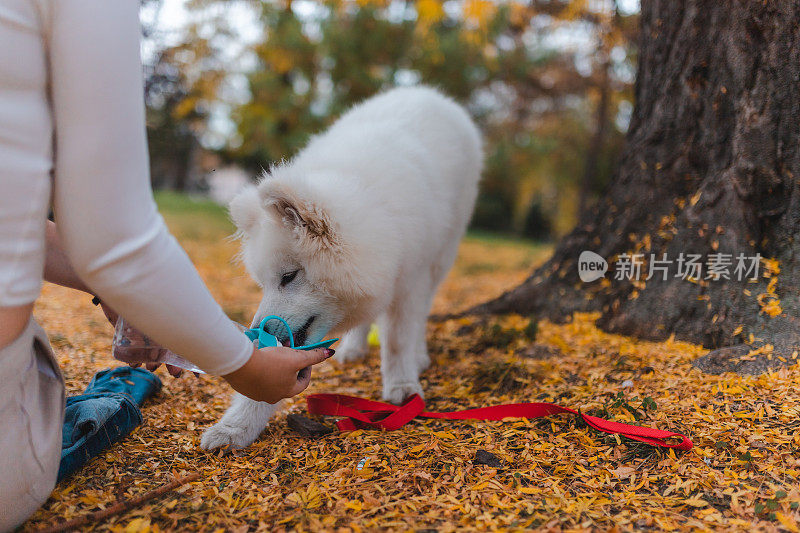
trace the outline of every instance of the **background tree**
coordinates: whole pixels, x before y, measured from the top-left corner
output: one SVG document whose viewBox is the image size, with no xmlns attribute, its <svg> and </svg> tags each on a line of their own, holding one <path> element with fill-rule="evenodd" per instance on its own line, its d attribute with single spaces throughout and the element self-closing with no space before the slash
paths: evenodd
<svg viewBox="0 0 800 533">
<path fill-rule="evenodd" d="M 175 30 L 165 31 L 159 25 L 164 0 L 142 0 L 142 22 L 144 43 L 145 97 L 152 186 L 182 191 L 199 187 L 202 176 L 200 159 L 212 116 L 221 103 L 224 83 L 238 65 L 235 59 L 239 34 L 229 12 L 229 6 L 214 0 L 189 0 L 186 5 L 190 16 L 178 35 Z"/>
<path fill-rule="evenodd" d="M 651 0 L 642 5 L 636 102 L 621 161 L 607 193 L 597 207 L 581 217 L 578 227 L 559 243 L 552 259 L 518 288 L 472 311 L 536 313 L 564 318 L 574 311 L 601 311 L 600 324 L 607 330 L 652 339 L 679 338 L 718 348 L 697 363 L 703 370 L 754 372 L 797 359 L 800 339 L 797 321 L 800 246 L 796 237 L 800 226 L 800 96 L 796 86 L 800 76 L 800 5 L 789 2 L 754 3 L 741 0 L 732 2 Z M 589 285 L 579 282 L 576 263 L 582 250 L 592 250 L 609 259 L 619 261 L 621 254 L 644 254 L 643 271 L 647 271 L 650 254 L 677 259 L 680 253 L 731 257 L 730 279 L 709 279 L 707 270 L 691 281 L 675 276 L 675 265 L 668 280 L 602 280 Z M 737 255 L 762 257 L 757 281 L 741 282 L 734 278 Z"/>
<path fill-rule="evenodd" d="M 234 110 L 233 118 L 237 129 L 237 145 L 229 151 L 229 155 L 256 175 L 260 169 L 289 156 L 303 146 L 310 133 L 319 129 L 323 123 L 322 118 L 312 110 L 317 81 L 316 71 L 318 60 L 316 46 L 304 32 L 302 22 L 291 8 L 291 3 L 277 4 L 261 3 L 259 17 L 264 29 L 264 40 L 253 45 L 252 50 L 257 60 L 257 67 L 247 75 L 250 97 L 246 102 Z"/>
<path fill-rule="evenodd" d="M 176 68 L 174 55 L 177 50 L 171 48 L 159 51 L 149 69 L 145 84 L 146 112 L 151 179 L 154 187 L 160 189 L 185 190 L 190 181 L 190 173 L 197 160 L 199 148 L 199 142 L 197 138 L 197 124 L 206 118 L 202 112 L 189 105 L 191 88 L 180 69 Z"/>
<path fill-rule="evenodd" d="M 616 121 L 630 96 L 633 49 L 630 38 L 630 16 L 620 15 L 610 3 L 556 1 L 523 3 L 470 0 L 445 4 L 436 0 L 403 1 L 395 0 L 328 1 L 315 3 L 259 2 L 257 18 L 263 37 L 249 47 L 256 64 L 247 74 L 248 99 L 233 111 L 236 134 L 225 149 L 226 157 L 248 168 L 254 176 L 263 168 L 296 152 L 308 138 L 356 102 L 391 86 L 421 82 L 436 85 L 469 107 L 486 134 L 488 163 L 473 226 L 497 231 L 524 233 L 539 238 L 566 232 L 574 223 L 577 199 L 592 201 L 608 178 L 626 125 Z M 595 48 L 606 52 L 602 63 L 594 59 Z M 538 215 L 547 223 L 536 229 L 531 223 Z"/>
</svg>

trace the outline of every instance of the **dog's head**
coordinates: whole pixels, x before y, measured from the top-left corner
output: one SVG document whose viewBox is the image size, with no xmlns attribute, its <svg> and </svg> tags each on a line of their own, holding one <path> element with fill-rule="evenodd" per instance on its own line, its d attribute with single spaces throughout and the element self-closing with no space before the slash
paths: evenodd
<svg viewBox="0 0 800 533">
<path fill-rule="evenodd" d="M 358 213 L 348 212 L 347 206 L 337 204 L 337 197 L 342 200 L 341 187 L 320 187 L 311 179 L 290 179 L 278 173 L 264 179 L 258 186 L 245 189 L 230 203 L 230 213 L 242 242 L 242 258 L 249 273 L 263 289 L 262 300 L 253 321 L 256 326 L 264 316 L 277 315 L 285 319 L 291 328 L 297 346 L 318 342 L 329 332 L 348 330 L 369 318 L 375 307 L 387 272 L 383 262 L 370 257 L 369 249 L 374 247 L 358 222 Z M 278 320 L 267 327 L 284 345 L 288 345 L 288 334 Z"/>
</svg>

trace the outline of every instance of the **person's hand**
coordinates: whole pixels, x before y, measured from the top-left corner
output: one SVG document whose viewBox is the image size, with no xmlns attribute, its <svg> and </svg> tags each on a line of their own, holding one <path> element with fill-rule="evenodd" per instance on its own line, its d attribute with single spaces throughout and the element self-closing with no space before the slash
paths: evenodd
<svg viewBox="0 0 800 533">
<path fill-rule="evenodd" d="M 176 378 L 180 377 L 185 369 L 168 364 L 164 364 L 169 374 Z M 146 369 L 152 372 L 156 371 L 160 367 L 161 363 L 146 363 L 145 365 Z"/>
<path fill-rule="evenodd" d="M 254 400 L 272 403 L 295 395 L 306 389 L 310 382 L 311 366 L 326 360 L 334 354 L 333 349 L 320 349 L 305 351 L 282 347 L 269 347 L 254 350 L 252 355 L 245 365 L 233 372 L 222 377 L 238 392 Z"/>
<path fill-rule="evenodd" d="M 115 327 L 119 316 L 110 306 L 101 301 L 100 304 L 102 310 L 108 321 L 111 323 L 112 327 Z M 181 376 L 183 372 L 182 368 L 167 364 L 164 364 L 169 374 L 176 378 Z M 146 363 L 145 366 L 149 371 L 154 372 L 162 364 L 153 362 L 154 363 Z M 142 365 L 139 363 L 129 363 L 129 366 L 136 368 Z"/>
<path fill-rule="evenodd" d="M 126 343 L 121 346 L 114 345 L 113 354 L 116 359 L 125 362 L 132 368 L 137 368 L 144 364 L 147 370 L 153 372 L 157 370 L 162 364 L 159 360 L 166 354 L 167 350 L 153 343 L 150 339 L 141 332 L 128 325 L 125 329 L 125 337 Z M 116 329 L 118 316 L 114 310 L 102 302 L 100 302 L 103 311 L 107 318 Z M 184 369 L 169 364 L 165 364 L 168 373 L 176 378 L 182 375 Z"/>
<path fill-rule="evenodd" d="M 176 378 L 180 377 L 185 369 L 165 363 L 164 365 L 166 368 L 169 374 Z M 146 369 L 151 372 L 155 372 L 161 365 L 163 363 L 157 362 L 148 362 L 144 364 Z M 128 366 L 135 368 L 139 367 L 144 363 L 140 362 L 127 362 Z"/>
</svg>

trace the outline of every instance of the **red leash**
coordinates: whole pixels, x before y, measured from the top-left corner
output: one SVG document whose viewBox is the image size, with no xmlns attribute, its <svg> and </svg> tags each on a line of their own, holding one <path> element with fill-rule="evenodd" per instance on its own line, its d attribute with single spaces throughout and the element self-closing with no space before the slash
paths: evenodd
<svg viewBox="0 0 800 533">
<path fill-rule="evenodd" d="M 608 420 L 584 414 L 572 409 L 548 403 L 519 403 L 449 412 L 438 413 L 425 411 L 425 404 L 422 398 L 416 394 L 410 397 L 401 406 L 339 394 L 311 394 L 306 397 L 309 414 L 346 417 L 336 423 L 340 431 L 350 431 L 360 428 L 368 428 L 392 431 L 400 428 L 417 417 L 462 420 L 468 419 L 485 420 L 501 420 L 507 417 L 538 418 L 563 413 L 578 415 L 590 426 L 596 430 L 607 433 L 616 434 L 651 445 L 689 451 L 693 446 L 692 441 L 683 434 L 662 430 L 631 425 Z M 680 439 L 680 442 L 670 442 L 670 440 Z"/>
</svg>

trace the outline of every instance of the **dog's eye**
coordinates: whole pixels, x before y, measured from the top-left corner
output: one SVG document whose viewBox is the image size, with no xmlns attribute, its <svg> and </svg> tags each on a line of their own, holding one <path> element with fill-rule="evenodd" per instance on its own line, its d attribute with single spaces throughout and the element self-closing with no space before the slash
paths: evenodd
<svg viewBox="0 0 800 533">
<path fill-rule="evenodd" d="M 294 280 L 299 270 L 295 270 L 295 271 L 288 272 L 283 274 L 281 279 L 280 286 L 284 287 L 290 283 Z"/>
</svg>

